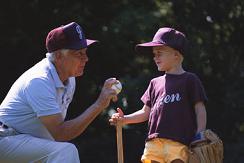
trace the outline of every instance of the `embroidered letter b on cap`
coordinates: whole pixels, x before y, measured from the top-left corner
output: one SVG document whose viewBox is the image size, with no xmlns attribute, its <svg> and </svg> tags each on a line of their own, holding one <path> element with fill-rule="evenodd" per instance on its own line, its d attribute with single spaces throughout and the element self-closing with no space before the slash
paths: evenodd
<svg viewBox="0 0 244 163">
<path fill-rule="evenodd" d="M 79 50 L 85 48 L 94 43 L 98 41 L 94 40 L 86 39 L 82 29 L 76 22 L 73 22 L 68 24 L 54 29 L 49 32 L 46 38 L 46 48 L 48 52 L 53 52 L 60 49 L 66 49 Z"/>
</svg>

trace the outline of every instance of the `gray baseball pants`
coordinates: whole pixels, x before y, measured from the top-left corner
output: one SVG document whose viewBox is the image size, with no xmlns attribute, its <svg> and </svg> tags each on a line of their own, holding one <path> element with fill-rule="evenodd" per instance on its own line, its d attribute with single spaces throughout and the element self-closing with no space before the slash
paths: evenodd
<svg viewBox="0 0 244 163">
<path fill-rule="evenodd" d="M 80 163 L 79 156 L 77 148 L 73 144 L 65 142 L 58 142 L 50 140 L 42 139 L 38 138 L 25 134 L 20 134 L 18 135 L 2 137 L 0 135 L 0 163 Z"/>
</svg>

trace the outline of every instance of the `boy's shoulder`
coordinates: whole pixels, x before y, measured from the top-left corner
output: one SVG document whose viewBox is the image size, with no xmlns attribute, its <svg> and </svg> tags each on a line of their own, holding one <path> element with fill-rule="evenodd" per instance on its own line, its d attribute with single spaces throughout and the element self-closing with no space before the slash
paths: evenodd
<svg viewBox="0 0 244 163">
<path fill-rule="evenodd" d="M 173 74 L 165 74 L 161 76 L 156 77 L 151 79 L 150 83 L 154 85 L 158 83 L 162 83 L 161 84 L 165 82 L 167 81 L 165 80 L 175 81 L 182 80 L 189 81 L 187 82 L 193 81 L 200 80 L 198 76 L 195 73 L 191 72 L 184 72 L 184 73 L 179 75 Z"/>
<path fill-rule="evenodd" d="M 187 72 L 186 70 L 185 74 L 189 77 L 198 77 L 195 73 L 191 72 Z"/>
<path fill-rule="evenodd" d="M 195 79 L 200 80 L 197 74 L 196 74 L 192 72 L 186 72 L 187 77 L 191 79 Z"/>
<path fill-rule="evenodd" d="M 156 82 L 160 80 L 163 80 L 164 79 L 166 75 L 164 73 L 164 75 L 156 77 L 151 79 L 151 82 Z"/>
<path fill-rule="evenodd" d="M 165 74 L 161 76 L 156 77 L 151 79 L 151 81 L 155 81 L 162 80 L 167 76 L 180 78 L 181 77 L 188 77 L 192 78 L 190 77 L 194 78 L 198 78 L 198 77 L 195 73 L 186 71 L 187 72 L 185 72 L 182 74 L 177 75 L 179 74 Z"/>
</svg>

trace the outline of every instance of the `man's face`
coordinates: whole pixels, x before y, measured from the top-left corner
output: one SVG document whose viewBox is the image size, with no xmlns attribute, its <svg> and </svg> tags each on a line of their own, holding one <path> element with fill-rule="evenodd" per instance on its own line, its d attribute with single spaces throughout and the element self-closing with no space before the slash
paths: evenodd
<svg viewBox="0 0 244 163">
<path fill-rule="evenodd" d="M 77 50 L 68 50 L 62 55 L 61 59 L 62 67 L 62 72 L 66 75 L 64 76 L 71 77 L 75 77 L 83 75 L 85 66 L 87 61 L 88 61 L 88 57 L 86 53 L 87 49 L 86 47 L 85 49 Z"/>
<path fill-rule="evenodd" d="M 176 56 L 177 54 L 175 50 L 167 46 L 155 46 L 157 47 L 153 47 L 153 50 L 154 58 L 153 58 L 157 66 L 159 71 L 167 71 L 165 72 L 169 71 L 175 66 L 176 62 Z"/>
</svg>

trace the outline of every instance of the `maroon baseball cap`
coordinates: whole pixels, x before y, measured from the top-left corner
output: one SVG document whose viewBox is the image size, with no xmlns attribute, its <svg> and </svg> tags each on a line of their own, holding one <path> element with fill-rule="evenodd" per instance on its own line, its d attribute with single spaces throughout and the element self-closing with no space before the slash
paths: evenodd
<svg viewBox="0 0 244 163">
<path fill-rule="evenodd" d="M 185 34 L 172 28 L 165 27 L 159 29 L 154 36 L 153 40 L 150 42 L 143 43 L 141 44 L 137 44 L 135 48 L 137 52 L 144 53 L 152 53 L 152 47 L 166 45 L 164 46 L 168 46 L 176 50 L 177 50 L 183 55 L 185 54 L 187 46 L 188 46 L 188 42 L 186 38 Z"/>
<path fill-rule="evenodd" d="M 75 22 L 73 22 L 69 23 L 69 24 L 58 27 L 54 29 L 49 32 L 46 38 L 46 48 L 48 52 L 52 52 L 61 49 L 66 49 L 79 50 L 85 48 L 86 48 L 90 45 L 99 41 L 95 40 L 86 39 L 81 27 L 80 26 L 80 25 Z"/>
</svg>

